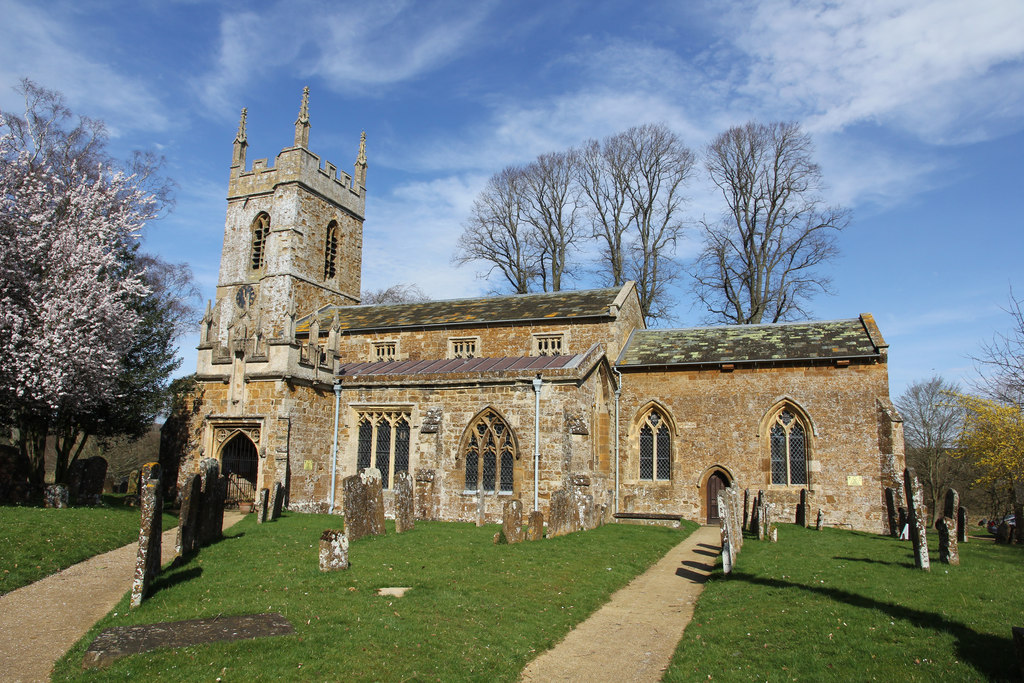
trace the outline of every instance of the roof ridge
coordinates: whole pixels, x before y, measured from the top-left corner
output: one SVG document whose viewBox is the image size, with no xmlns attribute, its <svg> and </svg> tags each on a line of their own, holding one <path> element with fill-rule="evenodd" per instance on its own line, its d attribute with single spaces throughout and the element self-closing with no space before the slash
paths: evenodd
<svg viewBox="0 0 1024 683">
<path fill-rule="evenodd" d="M 740 329 L 747 329 L 763 327 L 778 327 L 804 325 L 816 325 L 843 322 L 850 323 L 859 322 L 861 318 L 838 318 L 840 319 L 794 321 L 790 321 L 771 323 L 745 324 L 728 324 L 710 325 L 676 328 L 638 328 L 634 331 L 643 333 L 668 332 L 678 332 L 696 330 L 717 330 Z"/>
</svg>

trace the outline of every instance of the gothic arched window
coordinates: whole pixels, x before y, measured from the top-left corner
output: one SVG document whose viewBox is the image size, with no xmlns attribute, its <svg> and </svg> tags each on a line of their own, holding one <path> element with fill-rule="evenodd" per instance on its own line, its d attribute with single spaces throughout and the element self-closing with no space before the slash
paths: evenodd
<svg viewBox="0 0 1024 683">
<path fill-rule="evenodd" d="M 396 474 L 403 471 L 408 472 L 409 464 L 410 429 L 409 414 L 402 411 L 371 411 L 359 414 L 357 456 L 357 471 L 362 471 L 369 468 L 377 468 L 381 474 L 383 488 L 390 488 Z"/>
<path fill-rule="evenodd" d="M 270 228 L 270 218 L 268 214 L 264 213 L 260 213 L 254 220 L 252 225 L 251 250 L 251 270 L 257 271 L 262 269 L 265 264 L 265 251 L 266 241 Z"/>
<path fill-rule="evenodd" d="M 488 410 L 483 413 L 470 425 L 464 438 L 463 455 L 465 462 L 465 491 L 511 492 L 514 490 L 514 461 L 516 457 L 516 448 L 514 435 L 503 419 L 494 411 Z"/>
<path fill-rule="evenodd" d="M 639 479 L 648 481 L 669 480 L 671 475 L 671 431 L 666 418 L 657 408 L 650 410 L 641 422 L 638 436 L 639 440 Z"/>
<path fill-rule="evenodd" d="M 325 249 L 324 279 L 327 280 L 333 279 L 336 275 L 336 265 L 338 245 L 338 222 L 332 221 L 327 225 Z"/>
<path fill-rule="evenodd" d="M 807 484 L 807 463 L 808 447 L 807 430 L 795 413 L 788 408 L 780 411 L 773 422 L 769 433 L 771 461 L 771 483 L 777 485 L 798 485 L 803 486 Z"/>
</svg>

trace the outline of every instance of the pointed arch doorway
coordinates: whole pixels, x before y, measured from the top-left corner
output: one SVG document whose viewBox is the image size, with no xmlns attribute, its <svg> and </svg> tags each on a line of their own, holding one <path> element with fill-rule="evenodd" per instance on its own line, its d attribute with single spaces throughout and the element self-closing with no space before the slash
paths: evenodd
<svg viewBox="0 0 1024 683">
<path fill-rule="evenodd" d="M 227 479 L 228 483 L 225 501 L 225 505 L 236 505 L 241 502 L 251 502 L 255 500 L 255 492 L 258 468 L 258 455 L 256 446 L 244 433 L 238 432 L 224 445 L 221 454 L 221 465 L 222 473 Z"/>
<path fill-rule="evenodd" d="M 728 476 L 722 470 L 715 470 L 708 477 L 705 487 L 706 494 L 705 507 L 707 512 L 706 523 L 710 525 L 721 523 L 721 516 L 718 504 L 718 494 L 730 485 Z"/>
</svg>

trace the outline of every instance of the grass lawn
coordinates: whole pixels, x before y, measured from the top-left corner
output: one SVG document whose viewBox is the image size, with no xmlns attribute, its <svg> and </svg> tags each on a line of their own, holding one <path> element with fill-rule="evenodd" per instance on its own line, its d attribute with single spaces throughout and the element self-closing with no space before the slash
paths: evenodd
<svg viewBox="0 0 1024 683">
<path fill-rule="evenodd" d="M 1010 627 L 1024 625 L 1024 548 L 996 546 L 989 536 L 960 545 L 961 566 L 952 567 L 938 563 L 936 535 L 930 534 L 931 572 L 914 569 L 910 542 L 875 535 L 830 529 L 820 532 L 781 524 L 778 544 L 747 539 L 731 576 L 726 578 L 719 567 L 709 580 L 664 680 L 809 681 L 835 680 L 928 681 L 1019 680 Z"/>
<path fill-rule="evenodd" d="M 589 532 L 536 542 L 497 546 L 491 542 L 498 525 L 481 527 L 465 523 L 419 522 L 412 531 L 396 536 L 389 521 L 387 536 L 360 539 L 350 546 L 351 569 L 323 574 L 318 568 L 318 542 L 323 529 L 341 527 L 339 517 L 287 513 L 278 521 L 258 526 L 251 515 L 227 531 L 225 540 L 206 548 L 188 563 L 160 575 L 153 596 L 138 609 L 128 613 L 126 598 L 55 666 L 54 680 L 77 679 L 209 680 L 246 681 L 255 679 L 362 680 L 516 680 L 524 666 L 607 600 L 610 594 L 655 562 L 697 526 L 691 523 L 684 530 L 613 524 Z M 101 672 L 80 669 L 85 648 L 104 627 L 260 612 L 280 612 L 294 625 L 297 635 L 250 641 L 212 644 L 127 657 Z M 412 586 L 403 598 L 377 596 L 378 587 Z"/>
<path fill-rule="evenodd" d="M 140 508 L 121 505 L 122 496 L 104 496 L 104 502 L 110 507 L 50 509 L 35 507 L 0 506 L 0 594 L 14 590 L 89 558 L 138 540 L 140 520 Z M 177 518 L 165 514 L 163 520 L 165 530 L 177 526 Z"/>
</svg>

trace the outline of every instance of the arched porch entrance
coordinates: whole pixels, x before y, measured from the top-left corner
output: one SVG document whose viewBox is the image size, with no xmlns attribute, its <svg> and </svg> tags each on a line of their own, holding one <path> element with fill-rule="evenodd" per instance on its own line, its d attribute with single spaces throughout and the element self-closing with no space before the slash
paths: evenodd
<svg viewBox="0 0 1024 683">
<path fill-rule="evenodd" d="M 721 517 L 718 504 L 718 494 L 730 485 L 730 480 L 727 474 L 721 470 L 713 470 L 708 477 L 705 486 L 705 509 L 707 513 L 706 520 L 707 524 L 719 524 L 721 521 Z"/>
<path fill-rule="evenodd" d="M 225 505 L 236 505 L 241 502 L 251 502 L 255 501 L 255 495 L 258 467 L 258 455 L 256 445 L 243 433 L 238 431 L 223 447 L 221 453 L 221 469 L 228 482 L 225 500 Z"/>
</svg>

